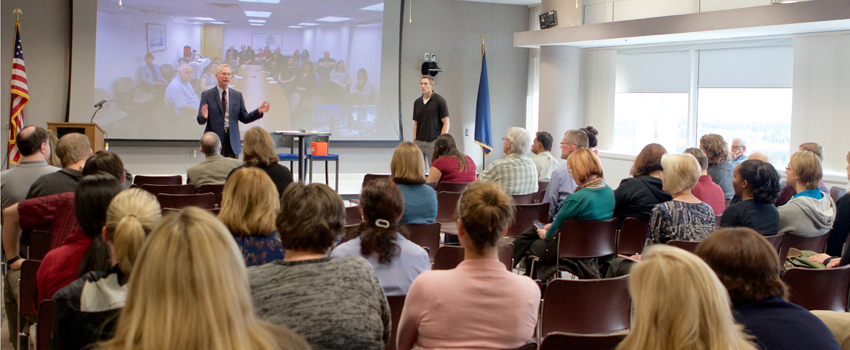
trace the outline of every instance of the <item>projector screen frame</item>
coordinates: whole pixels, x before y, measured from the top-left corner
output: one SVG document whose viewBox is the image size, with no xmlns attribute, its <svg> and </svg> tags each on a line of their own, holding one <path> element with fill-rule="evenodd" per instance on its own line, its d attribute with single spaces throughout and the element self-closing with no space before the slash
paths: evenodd
<svg viewBox="0 0 850 350">
<path fill-rule="evenodd" d="M 72 29 L 70 54 L 69 95 L 65 118 L 65 122 L 71 122 L 71 115 L 82 115 L 91 111 L 93 107 L 85 101 L 93 101 L 95 82 L 94 54 L 96 50 L 97 12 L 97 1 L 79 0 L 71 0 L 71 25 Z M 331 138 L 328 143 L 335 147 L 394 148 L 404 140 L 404 131 L 402 119 L 401 80 L 401 73 L 404 8 L 405 0 L 397 2 L 385 0 L 385 11 L 394 4 L 398 4 L 397 18 L 398 22 L 397 75 L 396 82 L 398 113 L 398 126 L 399 134 L 397 140 L 335 140 Z M 115 146 L 126 147 L 196 147 L 198 141 L 190 139 L 109 139 L 107 134 L 107 141 Z M 391 20 L 384 15 L 384 25 Z M 74 62 L 86 62 L 91 62 L 86 64 L 74 64 Z"/>
</svg>

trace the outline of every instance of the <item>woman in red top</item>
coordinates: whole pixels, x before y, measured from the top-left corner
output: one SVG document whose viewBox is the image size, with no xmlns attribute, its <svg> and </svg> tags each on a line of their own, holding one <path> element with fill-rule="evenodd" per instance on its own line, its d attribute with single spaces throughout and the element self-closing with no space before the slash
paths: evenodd
<svg viewBox="0 0 850 350">
<path fill-rule="evenodd" d="M 457 149 L 455 141 L 451 135 L 447 134 L 442 134 L 434 141 L 434 152 L 432 157 L 433 161 L 429 174 L 427 178 L 427 182 L 434 182 L 438 183 L 442 181 L 449 182 L 475 182 L 476 178 L 476 166 L 472 159 L 462 153 Z"/>
</svg>

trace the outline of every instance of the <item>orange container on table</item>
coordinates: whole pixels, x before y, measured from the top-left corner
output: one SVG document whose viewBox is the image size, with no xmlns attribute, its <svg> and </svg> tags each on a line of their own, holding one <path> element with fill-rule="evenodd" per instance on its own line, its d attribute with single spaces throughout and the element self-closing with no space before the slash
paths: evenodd
<svg viewBox="0 0 850 350">
<path fill-rule="evenodd" d="M 315 156 L 327 156 L 328 154 L 328 143 L 326 142 L 312 142 L 311 150 L 311 154 Z"/>
</svg>

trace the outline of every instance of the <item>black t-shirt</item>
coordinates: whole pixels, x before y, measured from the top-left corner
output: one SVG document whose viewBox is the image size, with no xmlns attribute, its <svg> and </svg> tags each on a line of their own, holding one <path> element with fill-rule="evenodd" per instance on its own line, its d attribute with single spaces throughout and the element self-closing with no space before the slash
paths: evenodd
<svg viewBox="0 0 850 350">
<path fill-rule="evenodd" d="M 293 176 L 290 170 L 286 167 L 277 163 L 273 163 L 266 167 L 261 165 L 256 167 L 266 172 L 274 183 L 278 192 L 278 196 L 282 195 L 287 186 L 293 182 Z M 236 170 L 249 167 L 248 163 L 233 169 L 228 175 L 228 179 Z"/>
<path fill-rule="evenodd" d="M 449 116 L 446 100 L 441 96 L 434 92 L 426 105 L 422 97 L 418 98 L 414 103 L 413 119 L 417 126 L 416 135 L 414 135 L 414 140 L 429 142 L 434 141 L 441 133 L 443 125 L 442 119 Z"/>
<path fill-rule="evenodd" d="M 766 204 L 762 203 L 758 203 L 751 199 L 728 206 L 722 214 L 720 223 L 721 227 L 748 227 L 758 232 L 764 236 L 771 236 L 778 234 L 779 224 L 779 214 L 777 208 L 771 203 Z"/>
<path fill-rule="evenodd" d="M 672 200 L 672 196 L 662 190 L 662 179 L 646 175 L 633 178 L 629 178 L 623 179 L 618 187 L 614 192 L 616 203 L 614 214 L 618 219 L 618 224 L 621 224 L 626 218 L 631 217 L 647 221 L 649 220 L 652 210 L 657 204 Z"/>
</svg>

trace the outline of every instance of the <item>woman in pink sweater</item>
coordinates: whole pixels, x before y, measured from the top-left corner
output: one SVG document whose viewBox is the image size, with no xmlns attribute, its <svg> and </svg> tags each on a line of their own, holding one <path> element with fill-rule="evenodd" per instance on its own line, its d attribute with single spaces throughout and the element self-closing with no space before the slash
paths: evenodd
<svg viewBox="0 0 850 350">
<path fill-rule="evenodd" d="M 534 334 L 540 300 L 540 289 L 529 277 L 511 274 L 498 259 L 498 247 L 500 239 L 514 216 L 513 199 L 492 183 L 474 183 L 464 190 L 458 205 L 458 238 L 465 251 L 465 259 L 454 270 L 427 271 L 419 275 L 413 282 L 409 290 L 399 323 L 397 346 L 398 350 L 459 348 L 468 349 L 507 349 L 519 347 L 531 340 Z"/>
</svg>

